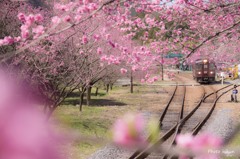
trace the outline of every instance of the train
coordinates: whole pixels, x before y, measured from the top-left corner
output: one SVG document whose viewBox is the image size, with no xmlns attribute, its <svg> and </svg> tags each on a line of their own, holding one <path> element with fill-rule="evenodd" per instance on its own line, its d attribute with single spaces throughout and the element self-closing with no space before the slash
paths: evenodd
<svg viewBox="0 0 240 159">
<path fill-rule="evenodd" d="M 195 61 L 192 67 L 193 77 L 197 82 L 202 83 L 208 83 L 215 82 L 216 70 L 216 66 L 214 62 L 210 60 L 206 59 L 200 59 Z"/>
</svg>

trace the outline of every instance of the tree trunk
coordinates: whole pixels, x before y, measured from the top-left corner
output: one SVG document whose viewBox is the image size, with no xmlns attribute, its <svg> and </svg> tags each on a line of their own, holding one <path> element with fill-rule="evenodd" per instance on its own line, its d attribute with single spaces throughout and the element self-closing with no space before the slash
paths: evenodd
<svg viewBox="0 0 240 159">
<path fill-rule="evenodd" d="M 113 88 L 113 84 L 110 84 L 110 90 L 114 89 Z"/>
<path fill-rule="evenodd" d="M 96 96 L 98 96 L 98 89 L 100 88 L 96 87 L 95 97 Z"/>
<path fill-rule="evenodd" d="M 79 101 L 79 110 L 81 113 L 82 109 L 84 97 L 84 94 L 85 90 L 83 86 L 81 91 L 80 87 L 79 90 L 80 95 L 79 98 L 80 96 Z"/>
<path fill-rule="evenodd" d="M 106 84 L 106 93 L 110 92 L 109 91 L 109 84 Z"/>
<path fill-rule="evenodd" d="M 89 107 L 90 103 L 91 97 L 91 92 L 92 86 L 88 86 L 90 87 L 87 87 L 87 104 Z"/>
<path fill-rule="evenodd" d="M 84 92 L 81 92 L 80 95 L 79 106 L 79 110 L 81 113 L 83 104 L 84 96 Z"/>
<path fill-rule="evenodd" d="M 133 93 L 133 75 L 131 70 L 130 84 L 130 93 Z"/>
</svg>

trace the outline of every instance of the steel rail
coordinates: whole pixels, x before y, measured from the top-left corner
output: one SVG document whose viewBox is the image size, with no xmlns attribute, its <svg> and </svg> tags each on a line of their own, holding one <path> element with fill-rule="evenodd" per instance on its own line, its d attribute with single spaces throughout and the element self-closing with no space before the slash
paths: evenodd
<svg viewBox="0 0 240 159">
<path fill-rule="evenodd" d="M 222 89 L 218 89 L 217 91 L 210 93 L 207 95 L 205 97 L 203 101 L 204 103 L 205 99 L 214 94 L 217 93 L 222 90 L 233 85 L 234 84 L 230 84 L 226 86 L 221 88 Z"/>
<path fill-rule="evenodd" d="M 233 89 L 234 88 L 231 88 L 227 90 L 220 94 L 214 101 L 209 112 L 207 114 L 203 119 L 202 121 L 198 123 L 192 132 L 192 136 L 193 134 L 194 136 L 198 134 L 198 133 L 202 128 L 208 120 L 212 114 L 216 106 L 218 100 L 225 94 Z M 169 158 L 173 159 L 178 158 L 178 156 L 172 156 Z M 217 91 L 216 92 L 216 93 L 220 91 L 221 90 L 222 90 L 224 89 L 220 89 Z M 227 88 L 226 86 L 225 88 Z"/>
<path fill-rule="evenodd" d="M 161 114 L 159 122 L 161 127 L 162 123 L 162 122 L 164 118 L 171 103 L 176 93 L 177 87 L 178 89 L 178 85 L 177 83 L 173 93 L 170 98 L 167 104 L 164 109 L 162 114 Z"/>
<path fill-rule="evenodd" d="M 225 91 L 218 96 L 213 103 L 212 107 L 209 112 L 205 117 L 195 129 L 192 133 L 194 135 L 195 135 L 200 131 L 202 127 L 207 121 L 209 119 L 215 108 L 218 100 L 225 94 L 233 89 L 234 88 L 232 88 L 228 89 L 227 91 Z"/>
<path fill-rule="evenodd" d="M 204 92 L 200 101 L 199 102 L 192 111 L 188 113 L 188 115 L 183 118 L 177 123 L 167 132 L 155 143 L 147 147 L 146 149 L 139 153 L 138 151 L 137 155 L 135 152 L 130 158 L 130 159 L 134 159 L 134 158 L 138 159 L 142 159 L 147 157 L 151 152 L 157 148 L 157 146 L 158 146 L 165 141 L 176 132 L 177 132 L 179 128 L 183 126 L 188 119 L 193 115 L 200 106 L 205 99 L 210 96 L 209 93 L 206 98 L 205 93 L 206 92 Z M 228 85 L 212 93 L 210 93 L 211 95 L 218 92 L 232 85 Z M 197 131 L 198 128 L 200 131 L 200 127 L 201 127 L 204 125 L 200 123 L 199 123 L 194 130 L 195 131 Z M 233 89 L 232 87 L 231 89 L 227 90 L 224 94 L 229 91 Z M 211 109 L 213 111 L 214 109 L 215 108 Z M 210 114 L 208 118 L 209 118 L 211 114 Z M 217 102 L 217 100 L 214 101 Z M 217 98 L 218 99 L 221 97 Z"/>
<path fill-rule="evenodd" d="M 181 109 L 181 110 L 178 121 L 180 122 L 183 117 L 184 109 L 185 102 L 186 90 L 186 86 L 184 86 L 184 91 L 182 100 Z M 177 136 L 177 134 L 179 134 L 181 130 L 179 128 L 180 125 L 179 124 L 176 128 L 174 136 L 172 141 L 170 145 L 171 145 L 171 146 L 175 144 L 175 139 Z M 162 158 L 165 159 L 167 158 L 167 155 L 166 155 Z"/>
<path fill-rule="evenodd" d="M 164 118 L 171 103 L 176 93 L 176 91 L 178 87 L 178 85 L 176 81 L 176 85 L 174 90 L 168 102 L 163 111 L 163 112 L 160 117 L 159 122 L 159 126 L 163 125 L 162 124 L 162 122 Z M 133 159 L 143 151 L 145 149 L 139 149 L 135 151 L 129 158 L 129 159 Z M 149 138 L 148 136 L 147 141 L 149 141 L 150 137 Z"/>
<path fill-rule="evenodd" d="M 177 135 L 181 133 L 181 129 L 182 127 L 188 119 L 194 114 L 191 112 L 187 115 L 189 115 L 189 118 L 188 118 L 187 119 L 187 120 L 183 122 L 176 127 L 175 133 L 170 145 L 169 144 L 169 149 L 168 147 L 169 151 L 171 147 L 176 144 L 176 139 Z M 202 103 L 203 103 L 204 99 L 206 99 L 206 95 L 205 97 L 206 92 L 203 86 L 201 85 L 203 90 L 203 94 L 200 102 L 198 106 L 197 104 L 197 107 L 194 107 L 197 109 L 194 109 L 194 112 L 198 109 L 201 104 Z M 166 159 L 170 156 L 167 154 L 163 154 L 165 155 L 161 158 L 164 159 Z M 209 94 L 208 98 L 210 96 Z"/>
<path fill-rule="evenodd" d="M 184 107 L 186 92 L 186 86 L 184 86 L 184 90 L 182 99 L 181 103 L 182 103 L 181 107 L 181 111 L 179 115 L 179 119 L 177 123 L 171 128 L 170 129 L 166 134 L 161 137 L 161 140 L 164 141 L 168 139 L 175 131 L 176 127 L 181 120 L 182 120 L 183 116 Z M 177 83 L 174 91 L 169 101 L 164 109 L 164 110 L 160 118 L 160 127 L 162 124 L 162 122 L 172 101 L 176 93 L 176 92 L 178 85 Z M 144 150 L 142 149 L 140 150 L 138 150 L 132 154 L 129 158 L 129 159 L 133 159 L 143 152 Z M 146 139 L 149 140 L 149 139 L 150 138 Z M 171 134 L 170 136 L 168 135 Z"/>
</svg>

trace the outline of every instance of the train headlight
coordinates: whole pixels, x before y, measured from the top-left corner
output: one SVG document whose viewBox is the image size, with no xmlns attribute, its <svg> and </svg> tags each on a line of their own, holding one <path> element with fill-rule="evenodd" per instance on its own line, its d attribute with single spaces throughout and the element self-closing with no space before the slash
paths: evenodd
<svg viewBox="0 0 240 159">
<path fill-rule="evenodd" d="M 213 71 L 211 71 L 210 74 L 213 74 Z"/>
<path fill-rule="evenodd" d="M 198 72 L 198 74 L 201 74 L 201 72 Z"/>
<path fill-rule="evenodd" d="M 203 60 L 204 63 L 207 63 L 208 60 L 204 59 L 206 60 Z"/>
</svg>

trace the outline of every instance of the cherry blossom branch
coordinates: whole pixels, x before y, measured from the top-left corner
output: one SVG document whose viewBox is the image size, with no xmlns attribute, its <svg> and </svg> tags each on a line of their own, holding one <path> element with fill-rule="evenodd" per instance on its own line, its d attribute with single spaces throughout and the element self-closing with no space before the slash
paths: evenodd
<svg viewBox="0 0 240 159">
<path fill-rule="evenodd" d="M 86 21 L 90 19 L 97 13 L 101 10 L 102 10 L 104 6 L 110 5 L 112 3 L 116 1 L 117 0 L 110 0 L 104 3 L 96 10 L 94 12 L 84 19 L 76 23 L 70 25 L 64 28 L 63 29 L 53 33 L 46 33 L 42 35 L 35 40 L 28 44 L 23 47 L 22 47 L 16 51 L 10 52 L 7 54 L 5 54 L 1 56 L 0 57 L 2 59 L 1 62 L 3 62 L 7 60 L 13 56 L 15 53 L 15 55 L 20 53 L 27 49 L 28 48 L 34 45 L 43 39 L 47 37 L 62 33 L 63 32 L 69 29 Z M 48 32 L 50 32 L 55 29 L 58 25 L 58 24 L 56 25 L 51 28 L 50 28 Z M 118 3 L 123 2 L 127 0 L 125 0 L 121 1 Z"/>
<path fill-rule="evenodd" d="M 215 9 L 219 7 L 222 8 L 234 7 L 235 6 L 240 5 L 240 2 L 236 3 L 232 3 L 226 4 L 221 4 L 215 7 L 208 9 L 203 10 L 206 12 L 210 12 Z"/>
<path fill-rule="evenodd" d="M 220 7 L 221 8 L 225 8 L 232 7 L 236 6 L 240 4 L 239 2 L 237 3 L 222 4 L 216 6 L 208 9 L 204 9 L 197 6 L 193 4 L 188 2 L 187 0 L 186 3 L 187 4 L 194 7 L 207 13 L 210 13 L 211 11 Z"/>
<path fill-rule="evenodd" d="M 199 45 L 192 49 L 192 51 L 185 57 L 183 58 L 186 59 L 192 55 L 197 50 L 207 42 L 212 39 L 229 30 L 230 30 L 236 26 L 240 24 L 240 20 L 238 21 L 231 26 L 223 30 L 218 32 L 211 36 L 210 36 L 199 44 Z"/>
<path fill-rule="evenodd" d="M 114 0 L 110 0 L 108 1 L 103 4 L 95 11 L 87 17 L 84 19 L 76 23 L 72 24 L 65 28 L 57 32 L 51 34 L 47 34 L 44 36 L 50 36 L 61 33 L 71 28 L 84 22 L 92 18 L 95 14 L 101 10 L 102 10 L 103 7 L 108 5 L 116 1 Z"/>
</svg>

